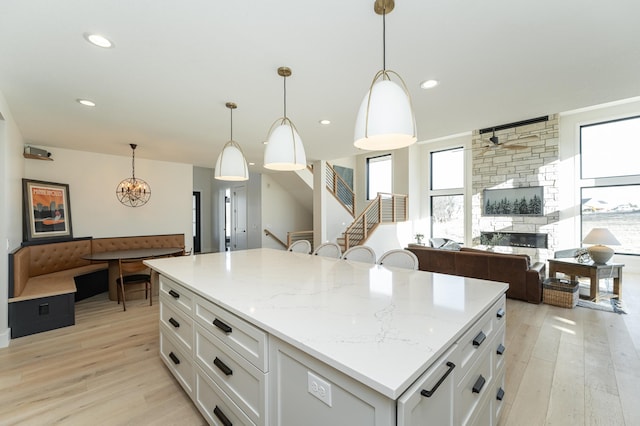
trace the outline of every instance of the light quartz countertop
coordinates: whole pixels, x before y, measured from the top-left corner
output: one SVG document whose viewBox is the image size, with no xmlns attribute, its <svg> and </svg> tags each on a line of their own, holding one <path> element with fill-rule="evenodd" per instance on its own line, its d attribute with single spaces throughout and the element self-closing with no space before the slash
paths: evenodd
<svg viewBox="0 0 640 426">
<path fill-rule="evenodd" d="M 393 268 L 270 249 L 249 250 L 148 260 L 144 262 L 155 270 L 258 327 L 388 397 L 395 400 L 492 304 L 506 292 L 508 284 L 427 272 Z"/>
</svg>

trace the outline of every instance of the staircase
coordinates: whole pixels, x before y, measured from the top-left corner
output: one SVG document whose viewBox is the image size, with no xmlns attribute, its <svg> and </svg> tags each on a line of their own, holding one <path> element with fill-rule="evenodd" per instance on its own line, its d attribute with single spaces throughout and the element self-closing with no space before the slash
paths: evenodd
<svg viewBox="0 0 640 426">
<path fill-rule="evenodd" d="M 392 223 L 404 221 L 408 220 L 408 211 L 407 206 L 408 196 L 396 194 L 378 193 L 377 197 L 371 201 L 366 208 L 343 233 L 343 237 L 337 239 L 337 243 L 341 246 L 343 252 L 351 247 L 364 244 L 373 231 L 382 223 Z"/>
<path fill-rule="evenodd" d="M 325 177 L 327 189 L 350 214 L 353 217 L 355 217 L 355 195 L 352 189 L 328 162 L 326 164 Z"/>
</svg>

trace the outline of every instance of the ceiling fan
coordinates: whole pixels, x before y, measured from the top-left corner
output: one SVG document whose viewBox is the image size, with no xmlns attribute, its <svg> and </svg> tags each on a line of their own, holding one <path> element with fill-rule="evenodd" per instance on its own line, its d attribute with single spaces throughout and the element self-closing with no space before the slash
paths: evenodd
<svg viewBox="0 0 640 426">
<path fill-rule="evenodd" d="M 514 149 L 516 150 L 529 148 L 525 145 L 516 144 L 518 143 L 526 142 L 540 139 L 537 135 L 532 135 L 519 138 L 502 142 L 501 142 L 499 138 L 495 133 L 495 128 L 492 131 L 492 136 L 487 139 L 482 139 L 483 142 L 486 142 L 483 147 L 484 149 L 481 154 L 482 155 L 487 152 L 499 148 Z"/>
</svg>

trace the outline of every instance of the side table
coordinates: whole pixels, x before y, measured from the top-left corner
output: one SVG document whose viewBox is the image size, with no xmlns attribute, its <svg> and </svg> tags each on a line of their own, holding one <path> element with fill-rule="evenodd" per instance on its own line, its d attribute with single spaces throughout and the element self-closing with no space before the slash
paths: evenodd
<svg viewBox="0 0 640 426">
<path fill-rule="evenodd" d="M 568 275 L 573 282 L 578 277 L 586 277 L 590 278 L 590 300 L 595 300 L 598 294 L 599 280 L 603 278 L 613 278 L 614 284 L 613 292 L 619 299 L 621 298 L 622 278 L 622 270 L 625 265 L 620 263 L 594 264 L 593 261 L 581 263 L 572 258 L 564 258 L 560 259 L 549 259 L 549 278 L 555 278 L 558 272 Z"/>
</svg>

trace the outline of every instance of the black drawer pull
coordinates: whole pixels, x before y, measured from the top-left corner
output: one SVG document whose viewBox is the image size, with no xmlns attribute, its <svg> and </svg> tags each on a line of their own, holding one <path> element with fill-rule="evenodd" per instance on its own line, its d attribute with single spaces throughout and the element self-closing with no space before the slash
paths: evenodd
<svg viewBox="0 0 640 426">
<path fill-rule="evenodd" d="M 503 318 L 505 314 L 505 310 L 503 308 L 499 308 L 499 310 L 497 312 L 497 318 Z"/>
<path fill-rule="evenodd" d="M 228 334 L 232 332 L 232 328 L 223 322 L 216 318 L 215 320 L 214 318 L 213 325 L 214 325 L 223 331 Z"/>
<path fill-rule="evenodd" d="M 473 346 L 479 347 L 484 341 L 486 339 L 486 335 L 481 331 L 474 339 L 472 343 L 473 343 Z"/>
<path fill-rule="evenodd" d="M 170 352 L 169 355 L 170 359 L 177 365 L 180 364 L 180 361 L 176 355 L 172 352 Z"/>
<path fill-rule="evenodd" d="M 176 328 L 180 327 L 180 325 L 178 321 L 177 321 L 172 317 L 167 321 Z"/>
<path fill-rule="evenodd" d="M 505 351 L 505 349 L 504 345 L 500 344 L 497 349 L 497 352 L 495 352 L 499 355 L 503 355 L 504 351 Z"/>
<path fill-rule="evenodd" d="M 216 357 L 213 363 L 227 376 L 232 375 L 233 371 L 222 361 L 217 357 Z"/>
<path fill-rule="evenodd" d="M 173 290 L 169 290 L 169 295 L 170 295 L 176 299 L 178 299 L 180 296 L 181 295 Z"/>
<path fill-rule="evenodd" d="M 500 387 L 497 393 L 496 399 L 499 401 L 502 401 L 504 397 L 505 391 Z"/>
<path fill-rule="evenodd" d="M 438 381 L 431 390 L 421 390 L 421 395 L 427 397 L 427 398 L 431 397 L 448 376 L 453 370 L 455 368 L 455 364 L 449 361 L 445 364 L 447 365 L 448 369 L 445 373 Z"/>
<path fill-rule="evenodd" d="M 474 393 L 480 393 L 482 389 L 485 384 L 486 380 L 485 379 L 481 374 L 473 386 L 472 391 Z"/>
<path fill-rule="evenodd" d="M 218 419 L 222 422 L 224 426 L 232 426 L 232 422 L 225 416 L 221 409 L 217 406 L 216 405 L 213 412 Z"/>
</svg>

